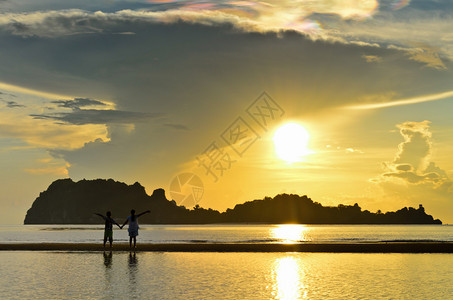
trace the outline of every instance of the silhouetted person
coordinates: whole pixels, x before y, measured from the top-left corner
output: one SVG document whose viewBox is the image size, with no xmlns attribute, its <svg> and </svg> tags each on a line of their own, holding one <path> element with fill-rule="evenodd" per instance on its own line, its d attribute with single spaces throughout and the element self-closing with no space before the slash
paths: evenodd
<svg viewBox="0 0 453 300">
<path fill-rule="evenodd" d="M 120 229 L 122 228 L 115 220 L 111 218 L 111 213 L 112 212 L 108 211 L 106 212 L 106 216 L 102 215 L 103 214 L 95 213 L 95 214 L 101 217 L 105 220 L 105 224 L 104 237 L 103 243 L 104 247 L 105 247 L 107 239 L 109 240 L 110 246 L 111 247 L 112 247 L 113 239 L 113 224 L 117 225 Z"/>
<path fill-rule="evenodd" d="M 120 228 L 124 227 L 127 223 L 129 223 L 128 230 L 129 235 L 130 239 L 129 238 L 130 244 L 130 248 L 132 248 L 132 241 L 134 241 L 134 249 L 136 246 L 136 236 L 138 236 L 138 231 L 139 227 L 138 222 L 138 217 L 139 217 L 144 214 L 149 213 L 151 212 L 148 210 L 137 215 L 136 216 L 135 211 L 133 208 L 131 211 L 131 215 L 127 217 L 126 221 L 124 223 Z"/>
</svg>

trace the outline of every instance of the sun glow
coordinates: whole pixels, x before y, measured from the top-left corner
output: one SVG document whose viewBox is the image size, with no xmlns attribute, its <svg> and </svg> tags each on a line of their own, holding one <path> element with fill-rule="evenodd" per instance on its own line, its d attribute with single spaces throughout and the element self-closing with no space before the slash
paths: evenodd
<svg viewBox="0 0 453 300">
<path fill-rule="evenodd" d="M 302 157 L 313 152 L 308 149 L 308 142 L 310 137 L 308 132 L 305 128 L 300 125 L 296 123 L 288 123 L 281 126 L 275 131 L 273 138 L 276 153 L 279 158 L 290 163 L 302 161 Z"/>
<path fill-rule="evenodd" d="M 308 229 L 306 226 L 297 224 L 282 224 L 275 227 L 270 230 L 270 233 L 273 238 L 278 240 L 283 243 L 290 244 L 297 243 L 302 241 L 306 241 L 310 240 L 309 236 L 307 235 Z"/>
<path fill-rule="evenodd" d="M 273 296 L 277 299 L 299 299 L 306 298 L 307 294 L 303 285 L 302 280 L 303 270 L 300 269 L 300 265 L 296 258 L 291 256 L 288 256 L 277 259 L 274 266 L 274 273 L 275 283 L 273 286 Z"/>
</svg>

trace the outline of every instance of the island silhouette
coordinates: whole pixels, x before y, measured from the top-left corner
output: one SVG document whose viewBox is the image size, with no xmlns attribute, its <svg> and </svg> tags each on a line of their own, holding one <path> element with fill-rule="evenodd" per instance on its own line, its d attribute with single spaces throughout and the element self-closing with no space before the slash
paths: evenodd
<svg viewBox="0 0 453 300">
<path fill-rule="evenodd" d="M 443 224 L 440 220 L 427 215 L 421 203 L 418 208 L 406 207 L 396 211 L 383 213 L 379 210 L 375 213 L 362 209 L 357 203 L 353 205 L 324 206 L 306 196 L 301 196 L 294 194 L 280 194 L 273 197 L 265 197 L 264 199 L 245 202 L 223 212 L 211 209 L 206 209 L 197 205 L 191 209 L 178 205 L 175 201 L 166 199 L 164 190 L 160 188 L 153 191 L 152 195 L 147 194 L 144 187 L 137 182 L 131 185 L 109 179 L 83 180 L 75 182 L 71 179 L 60 179 L 53 182 L 46 191 L 40 193 L 25 216 L 24 224 L 99 224 L 99 218 L 92 212 L 103 211 L 110 211 L 117 217 L 125 216 L 133 208 L 138 211 L 150 210 L 149 214 L 142 216 L 140 220 L 141 224 L 199 224 L 222 223 L 270 223 L 331 224 Z"/>
</svg>

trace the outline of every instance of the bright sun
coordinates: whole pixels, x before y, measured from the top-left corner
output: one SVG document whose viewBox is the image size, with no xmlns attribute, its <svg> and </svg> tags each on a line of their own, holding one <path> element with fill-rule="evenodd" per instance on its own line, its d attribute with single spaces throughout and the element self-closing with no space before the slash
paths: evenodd
<svg viewBox="0 0 453 300">
<path fill-rule="evenodd" d="M 288 123 L 283 125 L 276 130 L 273 139 L 277 156 L 281 159 L 289 163 L 301 161 L 303 156 L 312 153 L 307 147 L 309 138 L 309 134 L 305 128 L 300 125 L 296 123 Z"/>
</svg>

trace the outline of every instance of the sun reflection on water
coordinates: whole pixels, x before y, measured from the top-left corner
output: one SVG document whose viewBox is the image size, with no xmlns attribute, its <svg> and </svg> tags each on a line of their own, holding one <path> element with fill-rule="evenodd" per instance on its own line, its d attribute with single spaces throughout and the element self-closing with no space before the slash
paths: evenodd
<svg viewBox="0 0 453 300">
<path fill-rule="evenodd" d="M 285 224 L 283 225 L 278 225 L 270 229 L 270 233 L 271 237 L 278 240 L 283 243 L 297 243 L 303 241 L 309 241 L 310 239 L 307 233 L 309 228 L 305 225 L 293 224 Z"/>
<path fill-rule="evenodd" d="M 303 288 L 301 274 L 300 266 L 298 262 L 293 256 L 288 256 L 277 259 L 274 264 L 273 273 L 274 281 L 272 295 L 277 299 L 298 299 L 305 298 L 307 295 Z"/>
</svg>

